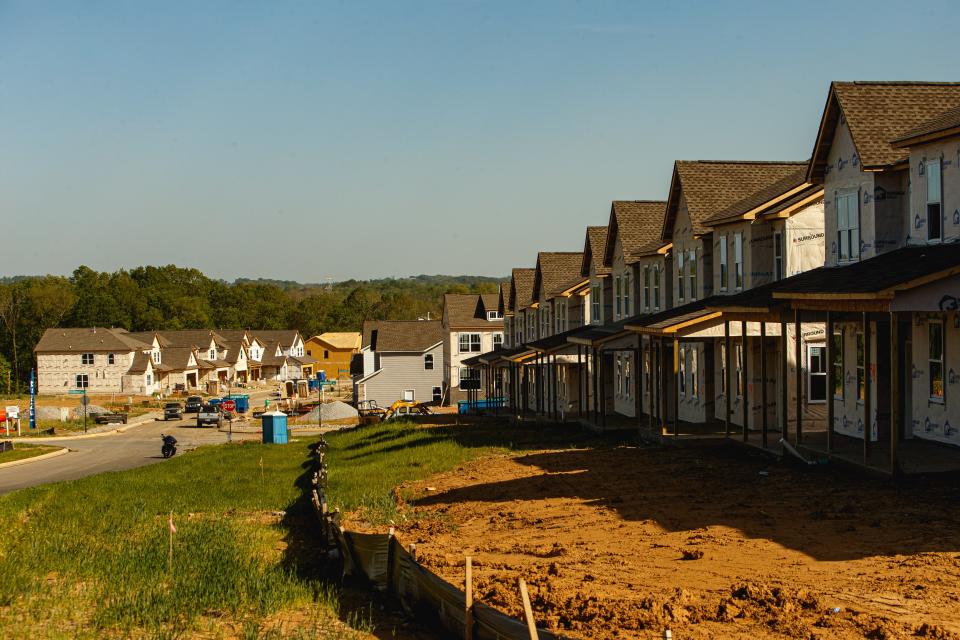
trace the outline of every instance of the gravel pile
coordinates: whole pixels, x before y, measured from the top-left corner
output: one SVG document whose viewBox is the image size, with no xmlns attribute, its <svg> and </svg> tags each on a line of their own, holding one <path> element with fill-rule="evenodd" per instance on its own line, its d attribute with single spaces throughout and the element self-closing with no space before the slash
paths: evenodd
<svg viewBox="0 0 960 640">
<path fill-rule="evenodd" d="M 319 418 L 318 411 L 322 410 L 322 417 L 323 421 L 358 419 L 358 413 L 355 408 L 341 401 L 336 401 L 324 404 L 321 409 L 315 409 L 299 419 L 301 423 L 317 423 Z"/>
<path fill-rule="evenodd" d="M 36 410 L 36 416 L 38 420 L 51 421 L 56 420 L 61 421 L 65 421 L 69 418 L 70 412 L 69 408 L 61 407 L 39 406 Z M 28 416 L 28 411 L 21 410 L 21 416 Z"/>
<path fill-rule="evenodd" d="M 99 405 L 89 404 L 86 409 L 87 416 L 90 417 L 100 414 L 107 413 L 111 413 L 111 411 Z M 84 408 L 81 406 L 73 409 L 71 413 L 73 419 L 82 419 L 84 416 Z"/>
</svg>

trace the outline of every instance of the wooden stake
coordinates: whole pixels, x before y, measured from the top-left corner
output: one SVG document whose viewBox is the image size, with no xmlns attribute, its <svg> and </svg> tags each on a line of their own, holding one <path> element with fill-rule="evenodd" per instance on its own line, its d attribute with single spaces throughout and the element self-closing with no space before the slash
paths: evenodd
<svg viewBox="0 0 960 640">
<path fill-rule="evenodd" d="M 168 572 L 172 577 L 172 567 L 173 545 L 173 536 L 174 530 L 172 524 L 172 512 L 171 510 L 168 522 L 169 545 L 168 560 Z"/>
<path fill-rule="evenodd" d="M 538 634 L 527 589 L 526 583 L 523 578 L 519 578 L 519 589 L 523 603 L 525 619 L 527 623 L 529 636 L 530 640 L 538 640 Z"/>
<path fill-rule="evenodd" d="M 408 545 L 408 552 L 414 561 L 417 561 L 417 548 L 415 543 L 412 543 Z"/>
<path fill-rule="evenodd" d="M 473 616 L 473 599 L 472 576 L 472 557 L 466 555 L 465 571 L 465 640 L 473 640 L 473 629 L 474 625 Z"/>
</svg>

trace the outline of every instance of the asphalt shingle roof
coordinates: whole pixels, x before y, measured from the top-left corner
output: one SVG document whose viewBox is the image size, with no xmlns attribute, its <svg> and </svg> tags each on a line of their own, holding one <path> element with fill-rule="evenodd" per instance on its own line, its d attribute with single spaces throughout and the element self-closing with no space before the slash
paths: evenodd
<svg viewBox="0 0 960 640">
<path fill-rule="evenodd" d="M 502 319 L 496 320 L 487 320 L 486 314 L 488 310 L 495 311 L 498 306 L 497 294 L 448 294 L 444 295 L 443 301 L 446 320 L 450 328 L 480 328 L 490 330 L 502 329 L 503 325 Z"/>
<path fill-rule="evenodd" d="M 911 131 L 920 128 L 950 109 L 960 106 L 960 83 L 908 82 L 832 82 L 823 113 L 808 176 L 809 181 L 822 181 L 827 156 L 836 126 L 841 116 L 846 119 L 862 168 L 881 168 L 905 161 L 909 157 L 906 149 L 894 147 L 892 141 Z"/>
<path fill-rule="evenodd" d="M 625 262 L 629 264 L 641 257 L 655 253 L 665 244 L 661 241 L 666 201 L 614 201 L 611 206 L 611 211 L 604 251 L 604 266 L 611 267 L 613 262 L 613 254 L 615 242 L 618 238 L 623 248 Z"/>
<path fill-rule="evenodd" d="M 514 268 L 512 271 L 512 287 L 511 308 L 515 311 L 528 307 L 532 303 L 533 289 L 533 284 L 535 272 L 535 268 Z"/>
<path fill-rule="evenodd" d="M 936 134 L 955 133 L 955 130 L 960 129 L 960 106 L 949 110 L 927 121 L 921 125 L 906 132 L 891 142 L 896 147 L 908 146 L 905 143 L 920 138 L 934 139 L 941 136 Z"/>
<path fill-rule="evenodd" d="M 559 292 L 579 274 L 583 261 L 583 252 L 539 252 L 534 279 L 533 292 L 534 296 L 542 295 L 547 298 Z"/>
<path fill-rule="evenodd" d="M 727 207 L 717 212 L 703 221 L 704 225 L 711 225 L 726 221 L 732 218 L 742 216 L 780 196 L 806 184 L 807 165 L 806 164 L 772 183 L 749 194 Z"/>
<path fill-rule="evenodd" d="M 700 235 L 708 232 L 706 220 L 752 194 L 768 187 L 807 166 L 807 162 L 729 161 L 702 161 L 676 161 L 671 186 L 670 196 L 667 202 L 662 240 L 668 241 L 672 239 L 673 229 L 682 195 L 686 202 L 694 234 Z"/>
<path fill-rule="evenodd" d="M 443 340 L 443 333 L 442 322 L 438 320 L 428 321 L 364 321 L 363 326 L 363 346 L 370 346 L 373 350 L 380 351 L 422 352 Z"/>
<path fill-rule="evenodd" d="M 608 233 L 608 226 L 589 226 L 586 230 L 583 258 L 580 275 L 584 277 L 589 277 L 592 267 L 594 272 L 598 275 L 605 275 L 610 273 L 610 268 L 604 265 L 604 259 L 606 242 Z"/>
<path fill-rule="evenodd" d="M 77 352 L 110 351 L 125 352 L 151 349 L 152 345 L 131 336 L 121 329 L 93 328 L 49 328 L 44 333 L 34 349 L 37 353 L 50 352 Z"/>
</svg>

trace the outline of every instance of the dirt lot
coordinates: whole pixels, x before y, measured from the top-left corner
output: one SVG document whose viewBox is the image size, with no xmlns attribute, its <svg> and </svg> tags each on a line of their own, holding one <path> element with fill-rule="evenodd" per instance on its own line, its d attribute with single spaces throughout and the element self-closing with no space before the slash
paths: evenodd
<svg viewBox="0 0 960 640">
<path fill-rule="evenodd" d="M 664 629 L 672 629 L 674 638 L 960 638 L 960 478 L 921 479 L 893 487 L 890 481 L 824 468 L 808 470 L 777 462 L 734 444 L 673 448 L 613 448 L 538 452 L 482 459 L 458 469 L 400 489 L 397 496 L 407 496 L 418 517 L 397 528 L 402 543 L 415 542 L 425 564 L 462 588 L 464 553 L 473 555 L 477 599 L 519 617 L 523 615 L 515 580 L 521 576 L 528 581 L 538 622 L 574 638 L 661 638 Z"/>
</svg>

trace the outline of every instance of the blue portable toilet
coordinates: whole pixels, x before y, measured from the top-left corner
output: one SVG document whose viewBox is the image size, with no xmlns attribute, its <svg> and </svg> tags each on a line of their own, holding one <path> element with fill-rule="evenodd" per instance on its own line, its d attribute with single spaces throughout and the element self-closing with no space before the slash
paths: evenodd
<svg viewBox="0 0 960 640">
<path fill-rule="evenodd" d="M 316 377 L 319 382 L 326 382 L 327 379 L 326 376 L 325 370 L 321 370 L 317 372 Z"/>
<path fill-rule="evenodd" d="M 278 411 L 274 411 L 262 414 L 261 418 L 262 422 L 262 442 L 265 444 L 286 444 L 288 440 L 287 415 Z"/>
</svg>

